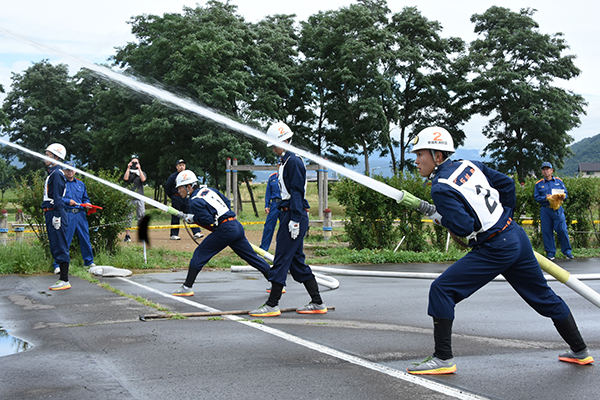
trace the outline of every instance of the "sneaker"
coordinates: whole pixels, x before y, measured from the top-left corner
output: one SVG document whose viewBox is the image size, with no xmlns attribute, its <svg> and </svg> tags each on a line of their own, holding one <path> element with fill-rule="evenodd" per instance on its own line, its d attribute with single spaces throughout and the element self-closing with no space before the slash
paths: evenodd
<svg viewBox="0 0 600 400">
<path fill-rule="evenodd" d="M 589 355 L 589 351 L 587 348 L 574 354 L 573 350 L 569 350 L 565 353 L 559 354 L 559 360 L 561 361 L 579 364 L 584 365 L 590 364 L 594 362 L 594 359 Z"/>
<path fill-rule="evenodd" d="M 55 284 L 49 287 L 49 290 L 64 290 L 69 289 L 71 288 L 71 284 L 69 282 L 61 281 L 63 280 L 58 280 Z"/>
<path fill-rule="evenodd" d="M 266 291 L 267 293 L 271 293 L 271 288 L 267 288 Z M 286 293 L 286 291 L 285 286 L 282 290 L 282 294 L 285 293 Z"/>
<path fill-rule="evenodd" d="M 569 255 L 567 255 L 567 259 L 574 259 L 575 257 L 571 254 Z"/>
<path fill-rule="evenodd" d="M 296 310 L 297 313 L 306 314 L 324 314 L 328 312 L 327 307 L 323 304 L 318 304 L 311 302 L 310 303 Z"/>
<path fill-rule="evenodd" d="M 60 274 L 60 267 L 55 267 L 54 270 L 54 274 Z"/>
<path fill-rule="evenodd" d="M 189 297 L 194 295 L 194 294 L 193 290 L 182 285 L 181 287 L 173 292 L 172 293 L 173 296 L 182 296 Z"/>
<path fill-rule="evenodd" d="M 204 237 L 204 235 L 202 233 L 198 232 L 194 234 L 194 238 L 198 239 Z"/>
<path fill-rule="evenodd" d="M 550 257 L 546 257 L 551 261 L 554 261 L 555 259 L 555 257 L 553 256 L 548 256 Z"/>
<path fill-rule="evenodd" d="M 96 267 L 96 264 L 92 262 L 91 264 L 87 265 L 84 266 L 84 268 L 88 269 L 88 270 L 92 268 Z"/>
<path fill-rule="evenodd" d="M 170 235 L 170 240 L 178 240 L 182 239 L 180 237 L 176 235 L 172 235 L 171 237 Z"/>
<path fill-rule="evenodd" d="M 248 314 L 251 316 L 268 317 L 272 317 L 277 316 L 281 314 L 281 312 L 278 306 L 273 307 L 266 305 L 268 304 L 263 304 L 262 306 L 255 310 L 249 312 Z"/>
<path fill-rule="evenodd" d="M 124 239 L 124 242 L 131 242 L 131 238 L 129 234 L 127 234 Z"/>
<path fill-rule="evenodd" d="M 422 375 L 432 375 L 449 374 L 453 373 L 457 370 L 456 365 L 453 358 L 446 360 L 442 360 L 436 357 L 429 356 L 426 359 L 419 363 L 412 363 L 415 365 L 412 367 L 408 367 L 407 372 L 411 374 Z"/>
</svg>

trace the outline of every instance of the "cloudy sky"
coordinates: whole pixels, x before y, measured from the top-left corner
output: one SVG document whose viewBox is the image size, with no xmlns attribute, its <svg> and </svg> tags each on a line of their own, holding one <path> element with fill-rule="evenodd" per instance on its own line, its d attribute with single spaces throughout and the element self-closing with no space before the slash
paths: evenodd
<svg viewBox="0 0 600 400">
<path fill-rule="evenodd" d="M 100 1 L 72 0 L 0 0 L 0 82 L 8 92 L 11 84 L 11 73 L 20 73 L 32 64 L 46 58 L 53 63 L 71 63 L 67 60 L 41 51 L 7 36 L 2 30 L 10 31 L 62 50 L 91 62 L 105 62 L 108 56 L 115 54 L 114 48 L 133 40 L 128 22 L 133 15 L 148 14 L 161 15 L 168 12 L 181 12 L 184 6 L 204 5 L 206 1 L 152 0 L 106 0 Z M 577 55 L 576 64 L 582 71 L 580 77 L 568 82 L 556 82 L 557 85 L 584 96 L 589 104 L 581 126 L 571 132 L 576 142 L 600 133 L 600 80 L 596 77 L 600 63 L 600 27 L 596 20 L 600 14 L 600 3 L 587 0 L 572 0 L 568 2 L 553 0 L 505 0 L 498 2 L 483 0 L 467 0 L 452 2 L 444 0 L 388 0 L 388 5 L 392 12 L 400 12 L 405 6 L 416 6 L 428 19 L 439 21 L 443 27 L 442 36 L 457 36 L 468 42 L 474 40 L 473 25 L 469 19 L 472 14 L 482 13 L 492 5 L 500 5 L 515 11 L 526 6 L 538 10 L 533 18 L 540 24 L 540 32 L 550 34 L 562 32 L 570 48 L 567 54 Z M 255 22 L 268 15 L 279 14 L 296 14 L 299 20 L 304 20 L 316 12 L 335 9 L 356 2 L 349 0 L 307 0 L 291 2 L 268 0 L 231 0 L 238 8 L 238 13 L 248 21 Z M 480 132 L 486 121 L 475 116 L 465 127 L 467 135 L 466 149 L 482 149 L 487 141 Z M 0 103 L 5 96 L 0 94 Z M 74 73 L 80 67 L 74 67 Z"/>
</svg>

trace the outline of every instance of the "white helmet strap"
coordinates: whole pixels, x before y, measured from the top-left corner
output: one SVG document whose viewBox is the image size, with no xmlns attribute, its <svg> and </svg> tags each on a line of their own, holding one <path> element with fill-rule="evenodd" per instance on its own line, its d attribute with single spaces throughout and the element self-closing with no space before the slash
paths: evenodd
<svg viewBox="0 0 600 400">
<path fill-rule="evenodd" d="M 430 151 L 432 155 L 433 160 L 436 165 L 431 173 L 428 178 L 430 180 L 432 180 L 435 176 L 439 167 L 450 159 L 450 157 L 446 157 L 442 162 L 438 164 L 436 160 L 435 153 L 436 151 L 440 151 L 443 155 L 445 153 L 439 150 L 430 149 Z"/>
</svg>

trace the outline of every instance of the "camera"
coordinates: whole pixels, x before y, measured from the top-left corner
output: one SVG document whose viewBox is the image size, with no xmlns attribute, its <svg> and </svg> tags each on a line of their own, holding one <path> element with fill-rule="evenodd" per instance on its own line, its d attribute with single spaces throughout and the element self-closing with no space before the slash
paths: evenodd
<svg viewBox="0 0 600 400">
<path fill-rule="evenodd" d="M 138 165 L 138 163 L 136 162 L 132 162 L 131 165 L 131 169 L 137 169 Z"/>
</svg>

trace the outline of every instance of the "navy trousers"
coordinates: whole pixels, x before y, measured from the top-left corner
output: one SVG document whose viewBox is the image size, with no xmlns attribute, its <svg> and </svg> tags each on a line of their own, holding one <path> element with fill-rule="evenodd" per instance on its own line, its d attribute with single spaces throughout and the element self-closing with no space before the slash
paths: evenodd
<svg viewBox="0 0 600 400">
<path fill-rule="evenodd" d="M 71 212 L 67 213 L 68 225 L 66 228 L 66 239 L 69 246 L 72 241 L 75 234 L 77 234 L 79 246 L 81 250 L 84 266 L 88 266 L 94 262 L 94 257 L 92 248 L 89 237 L 89 227 L 85 210 L 80 210 L 76 213 Z M 58 263 L 56 259 L 52 268 L 58 267 Z M 66 209 L 70 211 L 72 209 Z"/>
<path fill-rule="evenodd" d="M 507 281 L 515 290 L 535 311 L 544 316 L 559 320 L 565 320 L 571 312 L 566 304 L 548 285 L 531 247 L 530 241 L 523 229 L 514 222 L 509 227 L 480 246 L 474 248 L 466 255 L 451 266 L 432 283 L 430 288 L 428 314 L 433 317 L 453 320 L 455 315 L 455 305 L 465 299 L 499 275 L 503 275 Z"/>
<path fill-rule="evenodd" d="M 288 226 L 290 219 L 290 211 L 281 211 L 279 215 L 280 219 L 279 228 L 276 239 L 277 242 L 273 265 L 269 273 L 268 281 L 275 282 L 285 286 L 288 270 L 297 282 L 303 283 L 314 278 L 311 268 L 305 262 L 305 256 L 303 252 L 303 239 L 308 229 L 308 215 L 305 211 L 300 221 L 300 231 L 297 239 L 292 239 L 290 235 Z"/>
<path fill-rule="evenodd" d="M 262 273 L 266 278 L 270 267 L 264 259 L 257 255 L 245 236 L 243 226 L 236 220 L 221 223 L 214 231 L 201 241 L 199 245 L 194 252 L 189 267 L 200 271 L 207 262 L 214 256 L 228 246 L 240 257 Z"/>
<path fill-rule="evenodd" d="M 59 263 L 70 263 L 69 242 L 67 242 L 66 233 L 68 226 L 68 218 L 64 209 L 59 213 L 55 210 L 45 211 L 45 219 L 51 254 L 55 261 Z M 61 216 L 61 226 L 59 230 L 55 229 L 52 223 L 53 216 Z"/>
</svg>

